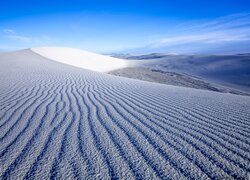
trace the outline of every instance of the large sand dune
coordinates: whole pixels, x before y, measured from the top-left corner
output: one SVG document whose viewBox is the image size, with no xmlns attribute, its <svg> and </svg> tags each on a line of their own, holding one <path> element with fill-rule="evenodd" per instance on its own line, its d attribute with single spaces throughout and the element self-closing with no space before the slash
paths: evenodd
<svg viewBox="0 0 250 180">
<path fill-rule="evenodd" d="M 118 77 L 79 68 L 56 62 L 56 58 L 49 59 L 37 54 L 30 50 L 17 51 L 19 52 L 0 54 L 0 179 L 117 179 L 243 179 L 249 177 L 250 169 L 250 97 L 158 84 Z"/>
<path fill-rule="evenodd" d="M 32 51 L 42 56 L 55 61 L 74 66 L 99 72 L 106 72 L 117 69 L 127 67 L 128 61 L 111 57 L 101 55 L 81 50 L 77 49 L 70 48 L 54 47 L 40 47 L 38 48 L 31 48 Z"/>
</svg>

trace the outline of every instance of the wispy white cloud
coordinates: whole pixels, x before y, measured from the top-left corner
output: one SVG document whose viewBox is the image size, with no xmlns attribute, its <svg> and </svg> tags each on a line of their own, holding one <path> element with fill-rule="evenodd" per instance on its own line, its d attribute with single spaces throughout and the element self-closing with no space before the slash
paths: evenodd
<svg viewBox="0 0 250 180">
<path fill-rule="evenodd" d="M 161 38 L 155 40 L 149 45 L 146 47 L 150 48 L 167 47 L 175 45 L 180 45 L 196 43 L 207 44 L 230 43 L 248 41 L 250 40 L 250 13 L 243 13 L 239 14 L 235 14 L 215 19 L 210 21 L 202 22 L 194 22 L 182 24 L 176 27 L 176 33 L 172 33 L 172 35 L 161 36 Z"/>
<path fill-rule="evenodd" d="M 32 43 L 32 39 L 28 37 L 24 36 L 16 35 L 10 35 L 5 37 L 9 38 L 8 39 L 21 42 L 28 43 Z"/>
<path fill-rule="evenodd" d="M 226 32 L 224 31 L 215 31 L 217 32 L 192 34 L 184 36 L 177 36 L 164 38 L 160 39 L 150 45 L 153 47 L 169 46 L 181 44 L 194 43 L 201 43 L 205 44 L 210 43 L 224 43 L 238 41 L 236 42 L 242 41 L 246 41 L 250 40 L 250 35 L 249 35 L 245 33 L 241 33 L 243 32 L 242 30 L 240 34 L 239 32 L 231 31 Z"/>
<path fill-rule="evenodd" d="M 13 41 L 16 41 L 24 43 L 31 43 L 34 41 L 29 37 L 17 34 L 15 30 L 11 29 L 4 29 L 3 31 L 5 35 L 3 36 Z"/>
<path fill-rule="evenodd" d="M 15 34 L 15 31 L 12 29 L 5 29 L 2 31 L 6 34 Z"/>
</svg>

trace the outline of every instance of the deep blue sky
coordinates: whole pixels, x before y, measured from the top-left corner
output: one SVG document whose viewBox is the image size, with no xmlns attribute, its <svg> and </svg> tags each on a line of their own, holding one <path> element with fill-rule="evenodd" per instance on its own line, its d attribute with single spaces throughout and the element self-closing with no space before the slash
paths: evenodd
<svg viewBox="0 0 250 180">
<path fill-rule="evenodd" d="M 247 32 L 250 8 L 250 0 L 208 0 L 204 1 L 200 0 L 173 0 L 169 1 L 165 0 L 159 1 L 155 0 L 133 1 L 87 1 L 81 0 L 62 1 L 45 0 L 41 1 L 29 0 L 6 0 L 0 1 L 0 49 L 17 49 L 35 46 L 67 46 L 85 49 L 92 51 L 103 52 L 108 52 L 130 48 L 135 48 L 153 45 L 165 42 L 167 37 L 167 44 L 170 38 L 171 43 L 176 40 L 189 39 L 193 37 L 195 41 L 198 37 L 203 36 L 215 31 L 215 36 L 223 31 L 237 28 L 237 32 L 222 33 L 222 36 L 226 35 L 228 41 L 230 33 L 234 34 L 238 32 L 242 33 L 242 28 L 238 29 L 240 25 L 242 27 L 246 36 L 235 39 L 248 40 Z M 227 24 L 232 24 L 233 21 L 233 27 L 228 27 Z M 209 31 L 203 32 L 205 28 Z M 182 37 L 182 39 L 177 38 Z"/>
</svg>

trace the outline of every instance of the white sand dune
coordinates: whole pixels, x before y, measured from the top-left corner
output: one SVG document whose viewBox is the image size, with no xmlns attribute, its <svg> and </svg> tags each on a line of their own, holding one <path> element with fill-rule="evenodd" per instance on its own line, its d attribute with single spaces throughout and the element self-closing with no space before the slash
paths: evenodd
<svg viewBox="0 0 250 180">
<path fill-rule="evenodd" d="M 49 60 L 50 54 L 55 55 L 51 50 L 46 58 L 29 50 L 0 54 L 0 179 L 158 179 L 247 179 L 250 171 L 250 97 L 159 84 L 118 77 L 70 66 L 63 60 L 64 64 Z M 54 53 L 59 56 L 63 49 Z M 42 54 L 41 48 L 38 53 Z"/>
<path fill-rule="evenodd" d="M 40 47 L 38 48 L 31 48 L 32 51 L 40 55 L 49 59 L 57 61 L 62 63 L 67 64 L 74 66 L 99 72 L 105 72 L 110 71 L 116 69 L 127 67 L 127 61 L 102 55 L 97 54 L 85 51 L 78 49 L 69 48 L 55 47 Z"/>
</svg>

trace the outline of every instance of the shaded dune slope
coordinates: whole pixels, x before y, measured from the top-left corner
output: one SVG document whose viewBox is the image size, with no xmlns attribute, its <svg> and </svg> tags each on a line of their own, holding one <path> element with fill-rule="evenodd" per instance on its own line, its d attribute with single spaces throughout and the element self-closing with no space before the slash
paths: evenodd
<svg viewBox="0 0 250 180">
<path fill-rule="evenodd" d="M 194 89 L 164 85 L 123 78 L 82 69 L 51 61 L 28 50 L 0 55 L 0 179 L 54 179 L 58 178 L 81 179 L 206 179 L 215 179 L 230 178 L 241 179 L 246 178 L 250 172 L 250 97 L 226 94 Z"/>
<path fill-rule="evenodd" d="M 247 92 L 250 92 L 250 58 L 249 54 L 229 55 L 176 55 L 152 54 L 147 55 L 127 57 L 129 59 L 139 59 L 137 60 L 129 60 L 135 66 L 143 67 L 147 67 L 168 72 L 178 72 L 182 74 L 187 74 L 198 77 L 204 80 L 209 82 L 218 84 L 227 87 Z"/>
</svg>

